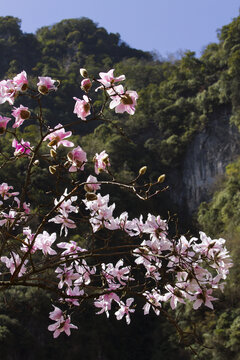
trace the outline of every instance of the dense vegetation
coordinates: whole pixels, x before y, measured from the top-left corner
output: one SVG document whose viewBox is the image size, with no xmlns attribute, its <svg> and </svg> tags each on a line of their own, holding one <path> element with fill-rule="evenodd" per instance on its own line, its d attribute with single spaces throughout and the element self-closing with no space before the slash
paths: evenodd
<svg viewBox="0 0 240 360">
<path fill-rule="evenodd" d="M 32 78 L 39 76 L 51 76 L 61 81 L 61 85 L 52 102 L 50 97 L 46 99 L 43 112 L 54 124 L 75 121 L 72 96 L 81 97 L 79 67 L 85 67 L 97 78 L 98 72 L 115 68 L 115 74 L 126 74 L 128 88 L 139 92 L 138 108 L 134 117 L 125 115 L 117 116 L 109 113 L 107 117 L 114 122 L 91 122 L 74 125 L 74 134 L 89 155 L 104 149 L 109 153 L 114 174 L 122 180 L 128 180 L 143 165 L 148 165 L 148 176 L 154 180 L 163 172 L 170 178 L 174 178 L 175 171 L 182 166 L 181 160 L 187 147 L 197 133 L 202 131 L 212 120 L 215 114 L 227 110 L 231 115 L 230 121 L 240 128 L 240 18 L 236 18 L 219 32 L 219 43 L 208 45 L 200 58 L 196 58 L 194 52 L 188 51 L 179 60 L 157 60 L 149 53 L 131 48 L 122 42 L 119 34 L 108 34 L 104 28 L 100 28 L 88 18 L 64 20 L 57 24 L 39 29 L 35 35 L 22 33 L 19 19 L 11 17 L 0 17 L 0 73 L 1 79 L 11 76 L 25 69 Z M 7 359 L 79 358 L 79 354 L 84 354 L 83 359 L 143 359 L 156 360 L 160 358 L 182 360 L 193 359 L 194 355 L 183 350 L 184 345 L 179 342 L 173 328 L 161 318 L 144 319 L 141 315 L 128 327 L 112 319 L 106 321 L 101 317 L 79 314 L 82 321 L 82 329 L 68 339 L 52 341 L 47 329 L 50 297 L 40 291 L 24 291 L 20 289 L 1 294 L 0 337 L 1 350 Z M 179 307 L 179 313 L 182 327 L 188 332 L 195 332 L 196 336 L 188 337 L 188 344 L 193 346 L 201 358 L 213 360 L 239 359 L 240 336 L 239 275 L 237 260 L 239 256 L 240 164 L 239 160 L 227 167 L 226 177 L 215 194 L 211 203 L 201 205 L 198 218 L 201 229 L 216 237 L 221 235 L 228 239 L 236 263 L 225 295 L 218 294 L 221 300 L 214 312 L 202 310 L 194 313 Z M 179 211 L 167 193 L 143 206 L 139 201 L 138 210 L 147 213 L 150 208 L 166 216 L 168 210 Z M 20 161 L 15 169 L 10 166 L 0 171 L 0 175 L 4 180 L 4 172 L 8 171 L 8 178 L 12 180 L 11 185 L 20 186 L 23 165 Z M 44 169 L 41 177 L 33 177 L 33 188 L 40 184 L 45 189 L 52 184 L 44 184 Z M 129 194 L 113 194 L 114 200 L 124 203 Z M 44 192 L 32 194 L 31 201 L 37 202 Z M 11 145 L 4 145 L 0 138 L 0 149 L 6 151 Z M 10 109 L 2 104 L 1 113 L 5 114 Z M 33 125 L 29 133 L 29 140 L 35 136 Z M 36 346 L 33 354 L 28 351 L 29 344 Z M 129 204 L 130 212 L 136 212 L 136 205 Z M 95 104 L 99 102 L 101 94 L 96 93 Z M 121 135 L 115 126 L 120 126 L 125 134 Z M 179 214 L 181 219 L 189 223 L 189 219 Z M 194 323 L 199 323 L 199 327 L 194 330 Z M 30 306 L 31 316 L 27 312 Z"/>
</svg>

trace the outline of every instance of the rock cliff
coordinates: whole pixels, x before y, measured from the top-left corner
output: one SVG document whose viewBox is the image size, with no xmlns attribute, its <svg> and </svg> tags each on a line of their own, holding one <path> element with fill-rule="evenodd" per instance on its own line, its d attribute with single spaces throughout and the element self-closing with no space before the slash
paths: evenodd
<svg viewBox="0 0 240 360">
<path fill-rule="evenodd" d="M 226 166 L 231 162 L 235 160 L 240 153 L 240 134 L 236 126 L 230 124 L 229 120 L 231 113 L 226 109 L 219 114 L 215 114 L 209 122 L 203 131 L 197 134 L 187 148 L 178 175 L 171 176 L 172 187 L 171 196 L 180 207 L 185 209 L 190 216 L 196 211 L 201 202 L 209 200 L 218 180 L 224 175 Z M 180 179 L 177 184 L 173 179 Z"/>
</svg>

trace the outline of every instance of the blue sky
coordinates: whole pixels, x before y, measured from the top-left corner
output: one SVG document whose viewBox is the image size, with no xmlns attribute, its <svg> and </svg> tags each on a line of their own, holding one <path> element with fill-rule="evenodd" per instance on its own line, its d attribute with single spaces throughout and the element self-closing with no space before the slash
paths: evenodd
<svg viewBox="0 0 240 360">
<path fill-rule="evenodd" d="M 196 52 L 198 56 L 202 50 L 208 43 L 217 41 L 216 30 L 227 24 L 235 17 L 239 15 L 240 2 L 237 0 L 120 0 L 116 1 L 110 0 L 42 0 L 38 1 L 30 0 L 0 0 L 0 16 L 12 15 L 18 17 L 22 20 L 22 30 L 25 32 L 35 32 L 39 27 L 53 24 L 63 19 L 80 17 L 84 16 L 90 18 L 101 26 L 105 27 L 108 32 L 120 33 L 122 40 L 131 46 L 139 49 L 158 52 L 161 56 L 166 56 L 171 53 L 176 53 L 179 49 L 184 50 L 189 49 Z"/>
</svg>

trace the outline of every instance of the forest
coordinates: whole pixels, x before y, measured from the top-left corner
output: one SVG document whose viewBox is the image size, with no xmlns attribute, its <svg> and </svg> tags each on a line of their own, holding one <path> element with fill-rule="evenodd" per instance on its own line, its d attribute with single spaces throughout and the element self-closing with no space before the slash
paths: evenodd
<svg viewBox="0 0 240 360">
<path fill-rule="evenodd" d="M 205 307 L 194 311 L 191 306 L 179 304 L 176 311 L 169 310 L 188 337 L 184 339 L 179 337 L 173 325 L 164 317 L 151 315 L 146 317 L 139 310 L 130 325 L 119 322 L 113 317 L 96 316 L 91 308 L 83 308 L 77 315 L 80 328 L 69 337 L 64 336 L 54 340 L 48 330 L 49 320 L 47 316 L 53 296 L 41 289 L 15 287 L 7 289 L 0 293 L 0 337 L 1 353 L 7 360 L 30 359 L 91 359 L 188 360 L 199 359 L 220 360 L 231 359 L 240 360 L 240 286 L 238 281 L 240 270 L 239 258 L 240 254 L 240 149 L 239 145 L 240 115 L 240 17 L 236 17 L 232 22 L 218 31 L 218 43 L 208 44 L 199 58 L 190 49 L 179 57 L 168 59 L 160 58 L 154 54 L 131 48 L 122 41 L 119 34 L 110 33 L 87 18 L 67 19 L 53 25 L 40 28 L 35 34 L 22 33 L 20 19 L 9 16 L 0 18 L 0 79 L 11 78 L 23 70 L 27 71 L 30 84 L 39 76 L 49 76 L 60 81 L 61 85 L 53 99 L 46 96 L 42 111 L 52 124 L 52 128 L 59 123 L 64 124 L 76 122 L 72 128 L 73 134 L 90 157 L 104 149 L 111 155 L 111 170 L 118 179 L 127 183 L 143 166 L 147 166 L 147 172 L 142 178 L 148 177 L 152 182 L 162 174 L 166 175 L 164 184 L 168 189 L 144 203 L 122 190 L 112 191 L 111 196 L 118 205 L 119 211 L 124 211 L 126 201 L 130 216 L 136 216 L 136 209 L 146 216 L 150 212 L 172 218 L 180 231 L 194 236 L 199 230 L 204 231 L 214 238 L 224 237 L 234 262 L 223 293 L 219 291 L 214 311 Z M 127 88 L 136 90 L 139 96 L 137 109 L 134 116 L 113 113 L 107 110 L 106 119 L 90 122 L 77 122 L 73 113 L 73 94 L 80 94 L 80 66 L 97 78 L 99 72 L 114 68 L 117 75 L 125 74 Z M 212 173 L 191 184 L 191 194 L 187 188 L 188 175 L 186 168 L 197 171 L 190 154 L 199 139 L 205 137 L 211 140 L 215 133 L 223 131 L 224 135 L 214 152 L 220 154 L 218 159 L 220 171 L 212 164 Z M 31 202 L 36 205 L 41 200 L 47 204 L 47 193 L 54 185 L 52 178 L 45 182 L 46 171 L 43 167 L 42 173 L 33 173 Z M 22 180 L 24 158 L 19 161 L 0 169 L 0 178 L 4 180 L 6 174 L 14 189 Z M 8 153 L 11 148 L 11 143 L 0 138 L 0 153 Z M 103 100 L 102 92 L 96 92 L 93 101 L 96 108 L 100 107 Z M 30 141 L 37 137 L 34 123 L 26 129 Z M 1 103 L 0 115 L 10 116 L 9 107 Z M 210 151 L 207 145 L 203 156 L 207 159 Z M 207 172 L 208 164 L 203 163 L 201 172 Z M 78 242 L 79 236 L 74 233 L 73 238 Z M 28 107 L 36 105 L 29 100 Z M 198 183 L 204 179 L 204 187 Z"/>
</svg>

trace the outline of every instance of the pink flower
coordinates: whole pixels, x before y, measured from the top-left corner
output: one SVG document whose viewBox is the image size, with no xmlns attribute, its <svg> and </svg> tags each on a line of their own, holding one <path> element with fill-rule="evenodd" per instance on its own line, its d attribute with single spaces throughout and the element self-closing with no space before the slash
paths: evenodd
<svg viewBox="0 0 240 360">
<path fill-rule="evenodd" d="M 105 312 L 108 319 L 109 315 L 109 310 L 111 310 L 111 305 L 113 300 L 118 303 L 120 302 L 119 296 L 116 293 L 112 292 L 111 293 L 105 294 L 101 296 L 97 299 L 94 301 L 94 305 L 98 308 L 100 308 L 100 311 L 95 314 L 101 314 L 104 312 Z"/>
<path fill-rule="evenodd" d="M 74 202 L 77 200 L 77 196 L 72 196 L 67 200 L 63 200 L 68 196 L 67 189 L 65 189 L 64 193 L 60 198 L 59 200 L 55 199 L 54 202 L 55 206 L 59 205 L 58 209 L 57 209 L 61 214 L 66 215 L 71 212 L 73 212 L 77 213 L 78 211 L 78 207 L 72 205 L 72 202 Z"/>
<path fill-rule="evenodd" d="M 74 143 L 64 139 L 69 137 L 73 134 L 72 133 L 71 131 L 65 132 L 65 130 L 61 124 L 60 123 L 54 127 L 55 128 L 50 130 L 51 132 L 49 135 L 45 136 L 44 141 L 49 140 L 51 141 L 48 144 L 49 147 L 53 147 L 55 150 L 58 146 L 62 145 L 66 147 L 73 147 L 74 145 Z M 57 129 L 54 131 L 52 130 Z"/>
<path fill-rule="evenodd" d="M 8 184 L 6 183 L 2 183 L 0 186 L 0 194 L 4 200 L 7 199 L 12 196 L 15 196 L 19 194 L 19 192 L 15 192 L 11 193 L 8 191 L 14 188 L 12 186 L 8 186 Z"/>
<path fill-rule="evenodd" d="M 91 108 L 88 97 L 85 95 L 84 95 L 82 100 L 75 97 L 72 99 L 76 100 L 76 101 L 73 113 L 77 114 L 78 118 L 80 118 L 85 121 L 87 116 L 90 115 L 90 108 Z"/>
<path fill-rule="evenodd" d="M 27 79 L 27 75 L 25 71 L 22 71 L 22 72 L 16 75 L 13 79 L 13 81 L 16 87 L 17 91 L 22 91 L 22 92 L 27 90 L 28 81 Z"/>
<path fill-rule="evenodd" d="M 100 186 L 101 185 L 96 182 L 98 182 L 97 178 L 91 175 L 87 178 L 84 188 L 87 192 L 95 192 L 101 188 Z"/>
<path fill-rule="evenodd" d="M 15 118 L 15 122 L 12 127 L 15 128 L 21 126 L 24 121 L 25 120 L 29 119 L 30 115 L 30 110 L 29 112 L 28 107 L 24 107 L 23 105 L 19 105 L 21 106 L 17 108 L 15 106 L 14 109 L 12 112 L 12 114 Z"/>
<path fill-rule="evenodd" d="M 162 296 L 160 294 L 158 289 L 152 289 L 152 292 L 146 291 L 142 294 L 146 297 L 147 303 L 143 306 L 144 314 L 145 315 L 149 314 L 150 308 L 152 307 L 157 316 L 158 315 L 160 314 L 160 310 L 158 309 L 162 306 L 161 305 L 160 301 L 162 300 Z"/>
<path fill-rule="evenodd" d="M 41 94 L 45 95 L 46 94 L 50 91 L 55 90 L 56 92 L 57 88 L 54 84 L 57 81 L 55 80 L 54 80 L 50 77 L 38 77 L 39 81 L 37 84 L 38 88 L 38 90 Z"/>
<path fill-rule="evenodd" d="M 77 254 L 79 252 L 83 252 L 87 251 L 86 249 L 79 247 L 75 241 L 70 240 L 69 242 L 61 242 L 57 244 L 57 247 L 64 249 L 67 249 L 62 253 L 63 257 L 64 255 L 68 255 Z"/>
<path fill-rule="evenodd" d="M 82 80 L 81 83 L 81 89 L 87 93 L 90 89 L 92 87 L 92 83 L 90 79 L 88 78 L 86 78 Z"/>
<path fill-rule="evenodd" d="M 74 270 L 70 267 L 72 266 L 68 267 L 64 266 L 64 267 L 62 270 L 59 266 L 55 271 L 57 274 L 58 272 L 57 278 L 61 279 L 60 280 L 59 285 L 58 283 L 58 288 L 61 289 L 64 285 L 65 283 L 68 287 L 72 286 L 72 281 L 75 280 L 79 279 L 79 277 L 80 277 L 78 273 L 74 273 Z"/>
<path fill-rule="evenodd" d="M 71 163 L 71 167 L 69 168 L 69 172 L 76 172 L 78 169 L 83 171 L 84 170 L 84 166 L 87 161 L 86 152 L 84 152 L 80 146 L 79 146 L 75 148 L 67 154 L 68 161 Z"/>
<path fill-rule="evenodd" d="M 56 233 L 54 233 L 50 235 L 47 231 L 43 231 L 43 233 L 42 234 L 38 234 L 35 240 L 35 244 L 40 251 L 41 249 L 44 255 L 50 254 L 48 255 L 53 255 L 57 254 L 56 251 L 51 248 L 52 244 L 55 242 L 56 238 Z"/>
<path fill-rule="evenodd" d="M 68 298 L 65 298 L 65 301 L 75 306 L 80 306 L 78 299 L 74 298 L 77 296 L 83 296 L 84 294 L 84 290 L 79 290 L 81 289 L 77 286 L 76 286 L 72 289 L 69 287 L 68 289 L 67 287 L 66 294 L 72 297 Z"/>
<path fill-rule="evenodd" d="M 128 266 L 123 267 L 123 261 L 121 258 L 114 267 L 112 263 L 107 264 L 107 268 L 103 272 L 106 277 L 109 275 L 111 280 L 116 277 L 118 281 L 121 285 L 126 285 L 126 281 L 133 280 L 133 278 L 129 278 L 129 275 L 128 275 L 132 267 Z"/>
<path fill-rule="evenodd" d="M 60 320 L 63 315 L 63 313 L 61 309 L 53 305 L 54 309 L 55 310 L 49 313 L 49 318 L 52 320 L 56 321 Z"/>
<path fill-rule="evenodd" d="M 5 218 L 2 220 L 0 220 L 0 226 L 6 225 L 4 226 L 9 226 L 14 222 L 16 217 L 18 213 L 14 210 L 9 210 L 9 213 L 8 214 L 4 212 L 1 212 L 0 215 L 1 216 Z"/>
<path fill-rule="evenodd" d="M 4 117 L 0 115 L 0 135 L 1 135 L 5 132 L 7 125 L 7 124 L 11 119 L 12 118 Z"/>
<path fill-rule="evenodd" d="M 130 309 L 130 307 L 132 303 L 134 300 L 133 298 L 128 298 L 126 301 L 126 305 L 121 301 L 119 302 L 120 308 L 119 310 L 115 312 L 115 313 L 117 320 L 121 320 L 126 314 L 126 320 L 127 324 L 130 324 L 130 313 L 136 312 L 135 311 L 135 309 Z"/>
<path fill-rule="evenodd" d="M 11 254 L 10 258 L 3 256 L 1 257 L 1 261 L 5 263 L 6 267 L 10 269 L 10 273 L 13 274 L 15 271 L 17 267 L 19 267 L 22 261 L 19 255 L 14 253 L 15 252 L 11 252 Z M 18 274 L 18 277 L 20 277 L 25 273 L 27 269 L 26 270 L 26 265 L 28 261 L 29 260 L 25 260 L 21 267 L 21 268 Z"/>
<path fill-rule="evenodd" d="M 30 204 L 27 204 L 25 201 L 22 205 L 23 211 L 24 209 L 25 214 L 29 214 L 30 212 Z M 16 197 L 14 197 L 14 199 L 17 203 L 17 206 L 20 210 L 20 200 Z"/>
<path fill-rule="evenodd" d="M 66 319 L 64 316 L 61 316 L 59 320 L 55 321 L 57 322 L 53 324 L 48 326 L 48 330 L 51 331 L 53 331 L 53 337 L 56 338 L 60 335 L 61 332 L 65 332 L 69 337 L 71 333 L 70 330 L 71 328 L 76 329 L 78 329 L 78 327 L 70 323 L 71 321 L 71 319 L 69 315 Z"/>
<path fill-rule="evenodd" d="M 109 157 L 105 150 L 100 153 L 101 154 L 96 153 L 93 160 L 94 160 L 95 164 L 95 173 L 98 174 L 103 171 L 108 171 L 106 170 L 110 165 Z"/>
<path fill-rule="evenodd" d="M 38 249 L 37 245 L 35 244 L 36 243 L 32 244 L 35 236 L 35 234 L 30 231 L 32 230 L 28 227 L 24 227 L 26 228 L 23 228 L 23 234 L 27 236 L 26 237 L 24 240 L 24 243 L 22 247 L 21 246 L 21 251 L 26 252 L 31 248 L 30 252 L 31 254 L 35 253 Z"/>
<path fill-rule="evenodd" d="M 171 308 L 174 310 L 177 306 L 178 301 L 179 302 L 184 303 L 186 302 L 183 300 L 183 292 L 177 288 L 174 288 L 170 285 L 166 285 L 165 287 L 168 291 L 163 297 L 163 301 L 167 301 L 170 299 L 171 299 L 170 302 Z"/>
<path fill-rule="evenodd" d="M 124 89 L 122 85 L 118 85 L 112 89 L 108 90 L 108 92 L 112 100 L 109 106 L 111 110 L 112 109 L 115 108 L 115 112 L 118 113 L 128 112 L 132 116 L 135 112 L 136 100 L 138 99 L 138 95 L 136 91 L 134 91 L 128 90 L 124 92 Z"/>
<path fill-rule="evenodd" d="M 76 270 L 79 275 L 79 278 L 75 281 L 75 285 L 86 285 L 90 284 L 91 280 L 90 275 L 94 275 L 96 273 L 96 269 L 93 265 L 92 269 L 88 266 L 86 261 L 84 260 L 82 260 L 82 265 L 77 265 L 75 266 Z"/>
<path fill-rule="evenodd" d="M 20 143 L 14 138 L 12 142 L 12 147 L 16 148 L 15 149 L 14 154 L 14 156 L 25 156 L 30 155 L 31 151 L 30 143 L 28 142 L 24 142 L 23 138 Z"/>
<path fill-rule="evenodd" d="M 6 102 L 6 101 L 11 105 L 13 105 L 15 98 L 17 95 L 17 91 L 15 86 L 13 80 L 9 79 L 8 80 L 4 80 L 0 81 L 0 104 L 2 104 Z"/>
<path fill-rule="evenodd" d="M 67 236 L 68 232 L 68 228 L 76 228 L 76 225 L 74 221 L 68 218 L 67 214 L 63 215 L 64 214 L 59 214 L 61 215 L 56 215 L 55 217 L 48 220 L 49 222 L 53 222 L 57 224 L 62 224 L 60 231 L 60 236 L 62 235 L 62 231 L 65 230 L 65 236 Z"/>
<path fill-rule="evenodd" d="M 199 288 L 197 293 L 194 297 L 195 301 L 196 300 L 193 305 L 193 307 L 195 310 L 197 309 L 203 304 L 208 307 L 212 309 L 213 309 L 212 301 L 216 300 L 218 299 L 211 296 L 212 290 L 212 289 L 205 290 L 205 291 Z"/>
<path fill-rule="evenodd" d="M 102 78 L 97 80 L 106 87 L 110 87 L 116 82 L 117 82 L 125 80 L 125 75 L 121 75 L 117 77 L 114 77 L 113 73 L 114 71 L 114 69 L 112 69 L 107 72 L 108 73 L 100 72 L 99 75 Z"/>
</svg>

